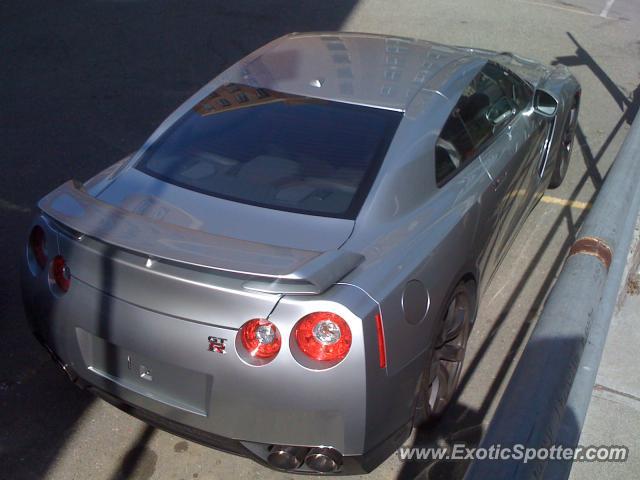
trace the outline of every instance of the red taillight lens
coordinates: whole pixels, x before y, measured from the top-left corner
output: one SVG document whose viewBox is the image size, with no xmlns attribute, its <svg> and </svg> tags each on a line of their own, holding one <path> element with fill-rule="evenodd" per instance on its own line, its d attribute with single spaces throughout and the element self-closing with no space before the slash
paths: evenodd
<svg viewBox="0 0 640 480">
<path fill-rule="evenodd" d="M 45 268 L 47 262 L 46 247 L 46 239 L 44 231 L 41 227 L 36 225 L 32 230 L 29 237 L 29 245 L 34 258 L 37 264 L 41 269 Z"/>
<path fill-rule="evenodd" d="M 65 259 L 60 255 L 58 255 L 53 258 L 51 266 L 51 275 L 54 281 L 57 286 L 62 292 L 66 292 L 69 290 L 71 278 L 70 270 L 66 263 Z"/>
<path fill-rule="evenodd" d="M 304 316 L 296 325 L 294 329 L 297 343 L 300 350 L 312 359 L 324 361 L 331 361 L 342 360 L 347 354 L 350 348 L 352 341 L 352 337 L 350 329 L 345 320 L 341 317 L 333 313 L 327 312 L 316 312 Z"/>
<path fill-rule="evenodd" d="M 239 333 L 241 342 L 243 346 L 253 358 L 268 359 L 276 356 L 280 349 L 281 345 L 281 337 L 276 325 L 265 319 L 252 319 L 244 324 L 240 329 Z"/>
</svg>

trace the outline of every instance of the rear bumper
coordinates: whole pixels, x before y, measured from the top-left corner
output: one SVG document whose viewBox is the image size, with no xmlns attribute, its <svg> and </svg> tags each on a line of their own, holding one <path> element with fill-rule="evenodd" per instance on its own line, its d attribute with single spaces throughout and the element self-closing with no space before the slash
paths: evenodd
<svg viewBox="0 0 640 480">
<path fill-rule="evenodd" d="M 277 470 L 265 460 L 261 450 L 267 451 L 269 446 L 253 445 L 249 449 L 245 445 L 249 443 L 224 437 L 183 425 L 138 407 L 126 403 L 108 393 L 91 386 L 87 386 L 89 391 L 123 411 L 153 426 L 184 438 L 218 450 L 252 459 L 266 467 Z M 412 426 L 409 422 L 402 427 L 387 440 L 362 455 L 348 456 L 343 457 L 343 464 L 337 475 L 352 475 L 369 473 L 388 458 L 395 450 L 410 434 Z M 305 470 L 297 470 L 293 473 L 318 475 L 321 473 Z"/>
<path fill-rule="evenodd" d="M 53 360 L 76 386 L 90 392 L 126 413 L 139 419 L 150 425 L 189 440 L 217 450 L 251 459 L 270 469 L 279 470 L 270 464 L 266 460 L 270 445 L 245 442 L 231 438 L 222 436 L 183 424 L 125 401 L 121 398 L 97 387 L 78 376 L 77 372 L 68 364 L 64 362 L 44 340 L 38 332 L 34 332 L 35 337 L 48 352 Z M 334 475 L 350 475 L 365 474 L 372 471 L 389 457 L 410 435 L 412 427 L 412 421 L 402 426 L 387 439 L 361 455 L 344 456 L 342 467 Z M 303 467 L 292 473 L 320 475 L 318 472 L 310 471 Z"/>
<path fill-rule="evenodd" d="M 301 318 L 294 304 L 277 308 L 273 315 L 283 337 L 283 349 L 271 363 L 258 367 L 246 364 L 235 349 L 236 329 L 161 313 L 108 294 L 74 276 L 81 268 L 75 264 L 73 248 L 61 233 L 57 239 L 51 238 L 48 245 L 62 245 L 61 253 L 67 258 L 72 274 L 71 289 L 63 295 L 52 292 L 47 271 L 37 272 L 24 261 L 21 278 L 26 313 L 34 333 L 75 383 L 89 389 L 125 411 L 161 428 L 220 450 L 249 457 L 268 466 L 266 460 L 271 444 L 309 447 L 330 446 L 344 455 L 340 474 L 362 473 L 372 470 L 389 456 L 408 436 L 411 426 L 405 420 L 392 425 L 381 418 L 371 418 L 367 402 L 372 393 L 372 370 L 381 382 L 387 377 L 377 366 L 377 349 L 368 367 L 364 342 L 355 340 L 347 358 L 337 366 L 323 371 L 312 371 L 296 361 L 289 348 L 290 318 Z M 225 355 L 208 350 L 210 336 L 227 339 Z M 361 322 L 351 313 L 350 324 L 355 339 L 363 337 Z M 173 293 L 167 289 L 161 302 L 182 301 L 184 297 L 169 298 Z M 111 274 L 118 281 L 124 277 L 117 264 Z M 145 288 L 154 288 L 151 278 Z M 303 468 L 295 473 L 306 473 Z"/>
</svg>

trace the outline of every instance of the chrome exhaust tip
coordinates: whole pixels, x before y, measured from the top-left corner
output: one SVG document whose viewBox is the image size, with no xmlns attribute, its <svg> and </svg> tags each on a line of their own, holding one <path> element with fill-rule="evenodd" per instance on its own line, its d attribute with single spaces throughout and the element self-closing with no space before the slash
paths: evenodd
<svg viewBox="0 0 640 480">
<path fill-rule="evenodd" d="M 311 449 L 304 459 L 306 466 L 315 471 L 322 473 L 329 473 L 336 472 L 342 465 L 342 454 L 333 448 L 327 447 L 318 447 Z"/>
<path fill-rule="evenodd" d="M 309 449 L 304 447 L 285 446 L 273 445 L 267 458 L 269 464 L 279 469 L 288 470 L 292 470 L 297 468 L 302 464 Z"/>
</svg>

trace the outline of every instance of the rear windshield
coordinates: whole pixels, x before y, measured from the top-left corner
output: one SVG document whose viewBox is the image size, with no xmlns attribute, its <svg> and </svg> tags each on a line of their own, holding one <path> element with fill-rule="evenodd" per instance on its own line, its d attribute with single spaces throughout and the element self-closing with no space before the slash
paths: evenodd
<svg viewBox="0 0 640 480">
<path fill-rule="evenodd" d="M 402 116 L 399 112 L 290 95 L 231 83 L 219 88 L 199 103 L 150 146 L 136 166 L 139 170 L 185 188 L 218 197 L 274 209 L 341 218 L 355 218 L 366 196 Z"/>
</svg>

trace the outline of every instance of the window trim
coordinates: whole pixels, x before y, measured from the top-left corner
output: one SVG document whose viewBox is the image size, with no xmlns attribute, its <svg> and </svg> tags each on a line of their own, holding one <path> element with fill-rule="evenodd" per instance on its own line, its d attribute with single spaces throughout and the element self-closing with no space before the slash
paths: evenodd
<svg viewBox="0 0 640 480">
<path fill-rule="evenodd" d="M 475 149 L 473 156 L 463 162 L 459 167 L 439 181 L 435 177 L 436 168 L 435 163 L 435 152 L 438 145 L 438 140 L 441 138 L 442 130 L 456 108 L 462 96 L 462 91 L 457 98 L 456 102 L 446 118 L 444 123 L 439 133 L 433 148 L 434 168 L 434 177 L 437 188 L 441 188 L 445 185 L 466 168 L 468 165 L 477 160 L 480 155 L 486 151 L 507 128 L 511 128 L 516 121 L 521 117 L 523 112 L 531 108 L 535 91 L 531 84 L 506 67 L 492 60 L 488 60 L 473 78 L 467 86 L 481 73 L 486 66 L 490 64 L 500 69 L 521 82 L 530 92 L 530 97 L 526 105 L 518 111 L 509 121 L 502 125 L 498 131 L 492 134 L 490 138 L 480 144 L 479 148 Z M 462 119 L 460 120 L 466 130 L 466 125 Z"/>
<path fill-rule="evenodd" d="M 348 207 L 344 212 L 336 213 L 320 211 L 312 211 L 299 208 L 276 205 L 238 198 L 233 196 L 216 193 L 207 190 L 159 173 L 147 167 L 145 161 L 151 153 L 154 146 L 171 133 L 187 120 L 192 109 L 188 109 L 165 130 L 151 145 L 147 146 L 134 163 L 133 168 L 146 175 L 153 177 L 166 183 L 211 197 L 246 205 L 254 206 L 271 210 L 287 212 L 319 217 L 350 220 L 355 221 L 365 203 L 378 176 L 384 162 L 388 155 L 389 149 L 404 118 L 404 113 L 392 110 L 385 110 L 385 120 L 388 135 L 380 142 L 364 175 L 358 188 L 354 194 Z M 375 109 L 377 108 L 333 100 L 328 101 L 337 104 L 342 107 L 347 108 Z M 313 97 L 303 97 L 312 100 L 317 100 Z"/>
<path fill-rule="evenodd" d="M 530 97 L 526 105 L 522 109 L 521 111 L 525 110 L 532 106 L 533 98 L 535 93 L 535 89 L 533 85 L 529 82 L 510 69 L 496 62 L 487 62 L 492 63 L 496 65 L 501 68 L 511 76 L 515 78 L 518 82 L 519 81 L 528 89 Z"/>
</svg>

